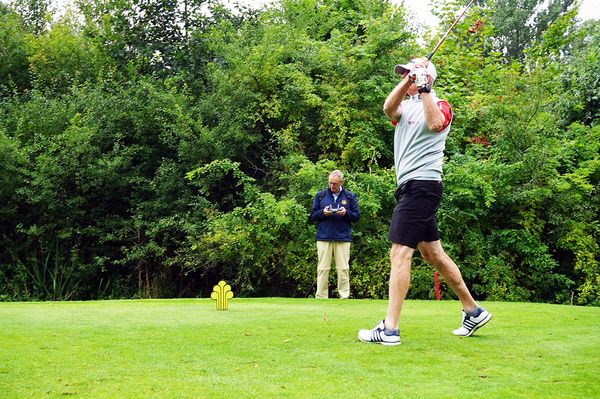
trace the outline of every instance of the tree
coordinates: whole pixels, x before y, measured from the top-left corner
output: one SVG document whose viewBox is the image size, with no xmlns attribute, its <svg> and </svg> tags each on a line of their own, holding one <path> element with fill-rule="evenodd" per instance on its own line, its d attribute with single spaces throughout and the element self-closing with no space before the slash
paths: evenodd
<svg viewBox="0 0 600 399">
<path fill-rule="evenodd" d="M 96 79 L 104 68 L 108 69 L 110 62 L 103 54 L 102 50 L 91 41 L 79 33 L 75 24 L 66 18 L 56 24 L 49 30 L 39 35 L 30 45 L 29 68 L 36 86 L 43 88 L 49 88 L 58 93 L 62 93 L 75 84 L 82 84 Z"/>
<path fill-rule="evenodd" d="M 577 33 L 573 35 L 575 39 L 567 57 L 564 61 L 564 68 L 560 76 L 560 80 L 564 93 L 559 102 L 562 117 L 566 124 L 579 121 L 591 126 L 600 120 L 600 78 L 600 50 L 600 21 L 587 21 L 583 24 Z"/>
<path fill-rule="evenodd" d="M 134 65 L 140 73 L 153 73 L 162 76 L 171 76 L 175 72 L 180 60 L 186 58 L 187 40 L 191 26 L 201 18 L 201 9 L 207 0 L 118 0 L 109 2 L 81 0 L 78 4 L 86 19 L 86 34 L 94 38 L 105 48 L 111 58 L 121 66 Z"/>
<path fill-rule="evenodd" d="M 0 11 L 0 94 L 4 95 L 4 91 L 16 89 L 18 91 L 22 90 L 28 87 L 30 78 L 28 68 L 28 51 L 27 38 L 22 20 L 19 17 L 14 11 L 7 9 Z"/>
<path fill-rule="evenodd" d="M 389 247 L 386 232 L 394 203 L 393 128 L 381 111 L 382 102 L 398 81 L 390 66 L 431 49 L 419 48 L 402 10 L 384 1 L 349 1 L 283 0 L 256 10 L 232 10 L 215 3 L 201 16 L 197 2 L 117 0 L 82 3 L 86 22 L 64 18 L 39 33 L 26 32 L 22 19 L 8 7 L 0 7 L 0 85 L 0 299 L 30 299 L 205 296 L 219 278 L 228 278 L 243 295 L 310 295 L 315 266 L 314 229 L 307 217 L 312 200 L 332 169 L 344 169 L 347 187 L 357 194 L 363 217 L 355 227 L 351 276 L 356 297 L 385 298 Z M 548 2 L 551 8 L 536 10 L 526 31 L 540 30 L 541 34 L 522 44 L 524 57 L 513 59 L 499 51 L 491 9 L 474 7 L 459 24 L 436 55 L 438 96 L 449 100 L 454 112 L 444 168 L 445 194 L 438 220 L 443 240 L 478 299 L 519 300 L 600 304 L 599 196 L 597 23 L 576 24 L 575 10 L 559 11 L 555 2 Z M 416 257 L 410 297 L 432 297 L 432 268 Z M 442 14 L 452 23 L 459 1 L 440 2 Z M 480 17 L 486 23 L 477 35 L 469 35 L 467 29 Z M 164 22 L 151 12 L 164 11 Z"/>
<path fill-rule="evenodd" d="M 496 30 L 495 41 L 495 48 L 499 51 L 509 60 L 524 60 L 524 50 L 531 46 L 535 41 L 540 41 L 544 33 L 553 22 L 570 10 L 575 0 L 551 0 L 547 2 L 540 0 L 493 0 L 490 6 L 490 18 Z"/>
<path fill-rule="evenodd" d="M 14 0 L 11 5 L 14 10 L 21 16 L 24 25 L 28 32 L 37 35 L 43 33 L 50 25 L 51 14 L 50 13 L 50 0 Z"/>
</svg>

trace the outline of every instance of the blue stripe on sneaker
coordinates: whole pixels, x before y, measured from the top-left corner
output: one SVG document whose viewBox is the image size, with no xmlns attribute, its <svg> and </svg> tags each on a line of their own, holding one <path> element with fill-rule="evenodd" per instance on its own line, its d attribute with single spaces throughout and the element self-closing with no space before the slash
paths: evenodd
<svg viewBox="0 0 600 399">
<path fill-rule="evenodd" d="M 384 340 L 381 337 L 381 330 L 373 330 L 372 333 L 372 341 L 375 342 L 380 342 Z"/>
</svg>

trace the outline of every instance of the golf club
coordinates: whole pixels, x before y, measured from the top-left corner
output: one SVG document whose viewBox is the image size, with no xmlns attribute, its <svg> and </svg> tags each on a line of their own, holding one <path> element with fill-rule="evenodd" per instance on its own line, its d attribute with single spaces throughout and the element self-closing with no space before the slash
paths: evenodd
<svg viewBox="0 0 600 399">
<path fill-rule="evenodd" d="M 462 18 L 466 13 L 475 1 L 476 0 L 471 0 L 446 32 L 437 43 L 429 55 L 425 57 L 427 60 L 431 60 L 438 49 L 452 31 L 457 24 Z M 399 64 L 394 67 L 394 72 L 400 75 L 403 75 L 411 70 L 410 63 L 403 65 Z M 478 20 L 474 25 L 469 28 L 469 33 L 476 33 L 482 28 L 483 24 L 482 20 Z"/>
<path fill-rule="evenodd" d="M 471 7 L 475 0 L 471 0 L 465 8 L 463 12 L 458 16 L 454 22 L 450 27 L 448 30 L 437 43 L 429 55 L 426 56 L 427 59 L 430 60 L 432 59 L 435 53 L 448 36 L 452 31 L 456 25 L 460 20 L 466 13 L 470 7 Z"/>
</svg>

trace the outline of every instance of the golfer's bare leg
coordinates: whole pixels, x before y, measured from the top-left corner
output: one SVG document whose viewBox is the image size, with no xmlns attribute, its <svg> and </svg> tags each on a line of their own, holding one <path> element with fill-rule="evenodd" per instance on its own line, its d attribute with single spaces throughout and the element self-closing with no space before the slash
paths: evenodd
<svg viewBox="0 0 600 399">
<path fill-rule="evenodd" d="M 408 290 L 410 282 L 411 260 L 415 249 L 396 243 L 392 243 L 390 254 L 390 259 L 391 267 L 390 271 L 388 308 L 385 323 L 386 328 L 391 329 L 397 329 L 402 306 Z"/>
<path fill-rule="evenodd" d="M 460 271 L 458 267 L 455 263 L 444 251 L 440 241 L 429 242 L 419 242 L 418 248 L 424 260 L 433 266 L 442 276 L 444 280 L 455 293 L 461 302 L 465 312 L 469 312 L 475 309 L 477 305 L 466 285 L 463 279 Z"/>
</svg>

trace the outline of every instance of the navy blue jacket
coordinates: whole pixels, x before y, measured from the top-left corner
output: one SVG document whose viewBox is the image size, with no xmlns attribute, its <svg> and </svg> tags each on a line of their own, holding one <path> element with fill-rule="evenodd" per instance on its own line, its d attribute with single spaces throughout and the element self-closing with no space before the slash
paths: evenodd
<svg viewBox="0 0 600 399">
<path fill-rule="evenodd" d="M 320 241 L 339 241 L 352 242 L 352 230 L 351 223 L 359 221 L 360 215 L 357 200 L 355 194 L 347 190 L 342 187 L 336 202 L 329 188 L 328 189 L 317 192 L 313 202 L 309 219 L 317 223 L 316 235 L 316 239 Z M 325 217 L 323 209 L 334 203 L 345 208 L 347 212 L 343 217 L 337 214 L 333 214 Z"/>
</svg>

